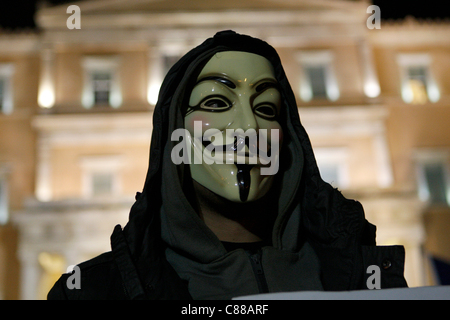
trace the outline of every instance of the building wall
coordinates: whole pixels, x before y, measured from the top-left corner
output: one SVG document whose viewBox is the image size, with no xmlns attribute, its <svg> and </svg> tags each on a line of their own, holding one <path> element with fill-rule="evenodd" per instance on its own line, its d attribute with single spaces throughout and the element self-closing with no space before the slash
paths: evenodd
<svg viewBox="0 0 450 320">
<path fill-rule="evenodd" d="M 12 63 L 14 67 L 13 81 L 14 95 L 13 104 L 14 104 L 12 113 L 7 115 L 0 113 L 0 163 L 5 164 L 9 167 L 10 187 L 10 205 L 13 209 L 22 207 L 23 198 L 33 194 L 33 180 L 29 178 L 34 176 L 35 140 L 35 133 L 31 126 L 31 119 L 36 110 L 36 102 L 33 98 L 37 92 L 37 88 L 39 69 L 39 60 L 33 55 L 22 54 L 14 57 L 0 57 L 0 63 Z"/>
<path fill-rule="evenodd" d="M 70 198 L 82 198 L 86 197 L 83 193 L 83 173 L 82 160 L 90 157 L 115 156 L 119 156 L 121 163 L 117 173 L 121 184 L 120 189 L 123 196 L 132 196 L 143 187 L 148 166 L 148 157 L 149 143 L 145 144 L 139 143 L 127 143 L 110 146 L 100 146 L 96 145 L 86 146 L 80 146 L 76 148 L 69 146 L 60 146 L 53 148 L 51 155 L 51 165 L 52 171 L 51 176 L 53 195 L 53 199 L 58 200 Z M 59 178 L 64 176 L 64 179 Z"/>
<path fill-rule="evenodd" d="M 20 280 L 20 264 L 16 253 L 18 246 L 18 228 L 12 224 L 11 217 L 13 211 L 21 209 L 26 198 L 34 195 L 34 187 L 36 143 L 36 135 L 31 125 L 31 120 L 37 109 L 36 99 L 39 74 L 39 58 L 35 50 L 36 38 L 32 35 L 20 35 L 16 37 L 2 37 L 0 41 L 0 64 L 10 64 L 14 67 L 11 81 L 13 92 L 13 108 L 10 114 L 0 113 L 0 169 L 2 176 L 6 179 L 8 199 L 7 204 L 9 217 L 0 228 L 0 299 L 15 299 L 19 297 L 20 291 L 17 284 Z"/>
<path fill-rule="evenodd" d="M 55 89 L 56 97 L 55 106 L 60 109 L 75 112 L 81 112 L 85 111 L 81 104 L 81 100 L 83 89 L 84 76 L 83 63 L 83 57 L 90 56 L 102 57 L 115 56 L 119 57 L 119 75 L 123 97 L 123 104 L 120 111 L 145 109 L 147 108 L 146 95 L 147 83 L 148 63 L 147 52 L 142 45 L 135 47 L 128 47 L 104 45 L 83 44 L 75 46 L 71 45 L 65 46 L 56 46 L 54 59 L 55 69 Z"/>
<path fill-rule="evenodd" d="M 381 88 L 381 98 L 386 106 L 389 113 L 387 121 L 387 132 L 394 176 L 394 187 L 398 190 L 408 190 L 417 194 L 421 183 L 418 173 L 421 153 L 433 153 L 444 154 L 443 159 L 444 166 L 450 168 L 450 158 L 444 155 L 450 150 L 450 128 L 448 124 L 450 117 L 450 92 L 449 88 L 450 74 L 450 43 L 446 40 L 450 34 L 448 23 L 429 22 L 419 22 L 408 19 L 404 22 L 387 24 L 370 37 L 374 44 L 374 55 Z M 450 248 L 446 230 L 449 225 L 448 217 L 450 213 L 448 205 L 437 205 L 430 203 L 422 202 L 418 221 L 423 225 L 423 243 L 420 248 L 425 254 L 425 261 L 414 264 L 422 269 L 423 278 L 420 283 L 433 284 L 439 284 L 433 274 L 433 267 L 427 257 L 432 256 L 450 261 Z M 397 55 L 404 54 L 427 54 L 431 59 L 429 70 L 434 78 L 440 93 L 440 99 L 435 102 L 428 101 L 420 104 L 406 103 L 402 98 L 402 85 L 401 68 L 397 61 Z M 407 259 L 418 255 L 417 250 L 411 250 L 410 246 L 406 244 L 406 250 Z"/>
<path fill-rule="evenodd" d="M 449 85 L 450 77 L 449 73 L 450 69 L 449 61 L 450 45 L 437 42 L 430 45 L 415 45 L 401 44 L 397 45 L 378 43 L 374 48 L 374 53 L 381 89 L 381 96 L 389 111 L 389 117 L 387 123 L 388 135 L 396 186 L 401 187 L 415 188 L 416 184 L 415 170 L 413 160 L 413 151 L 418 148 L 429 148 L 450 147 L 450 128 L 447 123 L 450 118 L 450 91 Z M 441 97 L 436 103 L 428 102 L 424 104 L 413 104 L 405 103 L 401 97 L 401 80 L 399 68 L 396 59 L 397 53 L 428 53 L 432 60 L 430 69 L 434 76 L 440 90 Z M 380 33 L 385 32 L 381 28 Z"/>
</svg>

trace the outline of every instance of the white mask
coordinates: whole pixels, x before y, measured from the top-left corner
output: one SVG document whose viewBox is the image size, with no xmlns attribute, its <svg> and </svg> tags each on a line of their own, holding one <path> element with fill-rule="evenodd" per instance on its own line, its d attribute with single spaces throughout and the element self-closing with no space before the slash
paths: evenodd
<svg viewBox="0 0 450 320">
<path fill-rule="evenodd" d="M 200 184 L 217 194 L 229 200 L 237 202 L 253 201 L 265 195 L 272 185 L 275 174 L 278 170 L 279 152 L 282 142 L 282 128 L 278 121 L 281 105 L 281 97 L 271 63 L 264 57 L 251 53 L 235 51 L 226 51 L 215 54 L 206 64 L 198 76 L 197 83 L 191 93 L 189 104 L 184 121 L 185 129 L 191 134 L 188 139 L 193 156 L 190 168 L 192 178 Z M 243 133 L 248 134 L 252 132 L 257 134 L 246 139 Z M 213 136 L 208 132 L 216 132 Z"/>
</svg>

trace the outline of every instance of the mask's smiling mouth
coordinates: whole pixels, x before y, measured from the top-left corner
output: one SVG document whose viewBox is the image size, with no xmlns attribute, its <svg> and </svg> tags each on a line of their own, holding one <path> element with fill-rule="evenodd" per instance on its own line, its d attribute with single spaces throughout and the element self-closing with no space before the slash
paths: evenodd
<svg viewBox="0 0 450 320">
<path fill-rule="evenodd" d="M 210 141 L 207 141 L 203 140 L 202 143 L 205 148 L 209 151 L 211 152 L 218 151 L 224 152 L 231 151 L 233 152 L 238 151 L 238 146 L 237 137 L 234 137 L 234 143 L 218 146 L 212 145 L 214 144 Z"/>
<path fill-rule="evenodd" d="M 210 152 L 213 157 L 218 153 L 233 153 L 231 154 L 237 153 L 238 156 L 243 156 L 247 158 L 257 157 L 260 158 L 264 158 L 265 160 L 269 160 L 271 156 L 271 149 L 269 145 L 267 148 L 267 153 L 256 146 L 250 147 L 250 139 L 247 137 L 238 139 L 235 135 L 233 143 L 222 145 L 214 145 L 211 141 L 202 139 L 202 144 L 206 150 Z M 251 150 L 257 150 L 255 152 Z"/>
</svg>

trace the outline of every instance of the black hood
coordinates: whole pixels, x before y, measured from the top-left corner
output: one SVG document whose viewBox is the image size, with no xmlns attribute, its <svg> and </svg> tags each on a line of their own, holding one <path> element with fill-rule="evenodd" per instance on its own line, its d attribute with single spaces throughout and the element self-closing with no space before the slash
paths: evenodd
<svg viewBox="0 0 450 320">
<path fill-rule="evenodd" d="M 347 248 L 354 239 L 360 239 L 365 222 L 363 210 L 358 202 L 346 199 L 335 189 L 321 179 L 308 136 L 300 121 L 294 94 L 288 81 L 277 52 L 264 41 L 230 31 L 224 31 L 217 34 L 183 56 L 168 72 L 161 87 L 153 118 L 153 129 L 150 152 L 150 161 L 143 192 L 136 195 L 136 201 L 131 210 L 129 220 L 123 231 L 125 238 L 134 261 L 157 259 L 165 255 L 165 248 L 170 247 L 175 251 L 201 264 L 209 264 L 228 254 L 220 242 L 196 214 L 183 192 L 182 181 L 184 176 L 183 165 L 176 165 L 171 162 L 170 152 L 177 142 L 169 140 L 173 130 L 183 127 L 183 116 L 181 107 L 190 93 L 202 66 L 218 51 L 242 51 L 257 54 L 266 58 L 270 61 L 274 69 L 281 93 L 284 113 L 282 123 L 284 135 L 280 166 L 277 178 L 279 185 L 276 192 L 277 214 L 272 233 L 272 247 L 281 252 L 297 252 L 306 240 L 314 249 L 317 244 L 331 248 Z M 165 239 L 161 239 L 161 232 L 165 233 Z"/>
</svg>

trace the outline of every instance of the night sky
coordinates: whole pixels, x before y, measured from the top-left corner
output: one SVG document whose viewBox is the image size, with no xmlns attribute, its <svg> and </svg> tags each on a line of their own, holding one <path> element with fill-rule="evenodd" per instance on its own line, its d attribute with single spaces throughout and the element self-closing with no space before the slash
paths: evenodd
<svg viewBox="0 0 450 320">
<path fill-rule="evenodd" d="M 450 17 L 450 10 L 446 5 L 447 1 L 441 0 L 373 0 L 373 3 L 379 6 L 381 10 L 381 15 L 382 19 L 401 19 L 409 15 L 411 15 L 419 19 L 425 19 L 429 18 L 436 19 L 442 19 Z M 36 26 L 33 18 L 38 0 L 3 0 L 0 9 L 0 27 L 9 31 L 25 29 L 34 29 Z M 47 0 L 47 2 L 54 5 L 64 3 L 76 3 L 76 1 L 64 0 Z"/>
<path fill-rule="evenodd" d="M 28 29 L 33 29 L 37 26 L 34 21 L 34 14 L 39 0 L 2 0 L 0 7 L 0 27 L 11 31 L 15 30 Z M 75 3 L 78 1 L 62 0 L 46 0 L 51 5 L 55 5 L 65 3 Z"/>
</svg>

